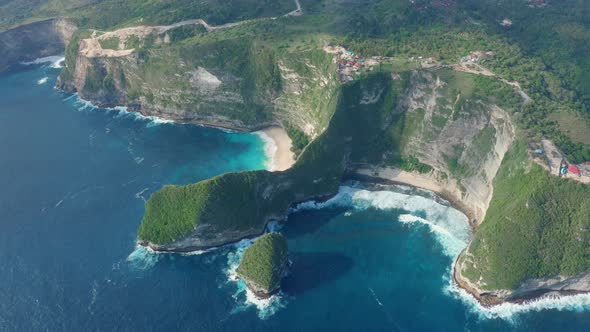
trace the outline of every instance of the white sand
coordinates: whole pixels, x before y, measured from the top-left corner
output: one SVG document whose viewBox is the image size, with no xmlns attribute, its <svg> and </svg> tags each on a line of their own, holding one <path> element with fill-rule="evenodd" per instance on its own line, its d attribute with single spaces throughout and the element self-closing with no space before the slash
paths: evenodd
<svg viewBox="0 0 590 332">
<path fill-rule="evenodd" d="M 362 175 L 376 177 L 412 186 L 428 190 L 439 193 L 445 191 L 444 186 L 433 178 L 430 174 L 423 174 L 411 172 L 407 172 L 396 168 L 379 168 L 375 170 L 373 169 L 364 168 L 356 170 L 357 173 Z"/>
<path fill-rule="evenodd" d="M 292 142 L 287 133 L 283 128 L 277 127 L 270 127 L 256 133 L 265 141 L 265 149 L 268 159 L 267 169 L 270 171 L 281 171 L 289 169 L 295 162 L 295 155 L 291 152 Z"/>
</svg>

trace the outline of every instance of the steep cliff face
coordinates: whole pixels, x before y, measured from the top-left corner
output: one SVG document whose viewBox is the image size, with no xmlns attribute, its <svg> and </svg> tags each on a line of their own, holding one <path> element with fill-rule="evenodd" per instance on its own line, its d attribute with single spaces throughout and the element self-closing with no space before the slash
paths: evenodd
<svg viewBox="0 0 590 332">
<path fill-rule="evenodd" d="M 456 280 L 475 295 L 491 303 L 517 300 L 551 291 L 574 292 L 586 291 L 587 276 L 576 273 L 546 272 L 547 278 L 528 278 L 522 273 L 509 288 L 484 283 L 496 279 L 486 271 L 473 273 L 474 267 L 491 266 L 488 252 L 476 248 L 487 245 L 492 237 L 478 230 L 487 223 L 503 223 L 487 215 L 496 197 L 507 197 L 512 190 L 509 186 L 497 186 L 497 178 L 509 150 L 518 136 L 509 115 L 515 106 L 502 101 L 508 94 L 511 100 L 520 100 L 512 87 L 492 78 L 448 70 L 421 70 L 368 74 L 359 80 L 344 85 L 338 82 L 332 56 L 322 52 L 319 46 L 304 48 L 277 47 L 253 37 L 237 38 L 226 30 L 211 32 L 191 31 L 188 38 L 179 40 L 175 29 L 164 27 L 139 34 L 127 32 L 104 34 L 94 33 L 75 38 L 67 52 L 66 66 L 57 85 L 102 106 L 127 106 L 132 110 L 181 122 L 198 123 L 244 130 L 250 130 L 271 124 L 280 124 L 296 127 L 314 139 L 291 170 L 280 173 L 240 173 L 212 179 L 214 187 L 209 186 L 209 180 L 187 187 L 166 187 L 149 200 L 139 234 L 140 243 L 162 251 L 184 251 L 213 247 L 262 233 L 268 220 L 282 218 L 291 203 L 332 194 L 336 191 L 345 168 L 361 174 L 410 184 L 439 192 L 467 212 L 476 231 L 476 238 L 457 263 Z M 536 214 L 522 214 L 517 220 L 543 220 Z M 507 171 L 503 178 L 516 179 L 521 175 Z M 168 220 L 183 220 L 176 226 Z M 191 205 L 191 209 L 178 209 Z"/>
<path fill-rule="evenodd" d="M 26 25 L 0 33 L 0 73 L 7 70 L 12 66 L 21 62 L 28 62 L 42 57 L 63 54 L 65 49 L 76 29 L 76 26 L 64 19 L 54 19 Z"/>
<path fill-rule="evenodd" d="M 370 176 L 413 185 L 438 192 L 460 206 L 469 216 L 474 227 L 483 221 L 493 193 L 493 181 L 504 157 L 515 136 L 514 127 L 507 112 L 474 92 L 472 86 L 456 87 L 457 81 L 471 80 L 471 76 L 445 71 L 436 72 L 426 71 L 416 71 L 411 73 L 407 90 L 402 94 L 394 112 L 386 124 L 385 132 L 398 136 L 393 140 L 396 144 L 384 149 L 384 161 L 371 167 L 353 165 L 354 171 L 365 176 Z M 420 174 L 407 172 L 387 160 L 396 155 L 406 159 L 415 158 L 421 163 L 431 166 L 433 170 Z"/>
<path fill-rule="evenodd" d="M 331 115 L 323 112 L 323 104 L 329 101 L 331 92 L 337 85 L 330 56 L 320 51 L 299 51 L 294 55 L 291 50 L 278 49 L 253 37 L 237 39 L 224 34 L 233 29 L 230 25 L 220 30 L 203 31 L 200 24 L 188 24 L 184 26 L 140 27 L 124 29 L 99 35 L 95 32 L 76 39 L 67 53 L 66 68 L 58 80 L 58 87 L 67 91 L 79 93 L 81 97 L 101 106 L 126 106 L 145 115 L 155 116 L 185 123 L 197 123 L 243 130 L 250 130 L 275 124 L 287 124 L 299 128 L 312 137 L 323 131 Z M 185 33 L 192 37 L 185 38 Z"/>
<path fill-rule="evenodd" d="M 402 154 L 415 154 L 421 162 L 432 166 L 435 170 L 434 177 L 448 193 L 458 198 L 473 213 L 476 223 L 481 223 L 484 219 L 493 191 L 492 183 L 503 159 L 514 138 L 514 128 L 506 111 L 493 104 L 486 103 L 475 96 L 466 95 L 469 91 L 455 90 L 449 87 L 449 83 L 435 73 L 413 74 L 410 90 L 402 104 L 402 108 L 418 117 L 414 131 L 405 137 L 405 143 L 402 148 Z"/>
</svg>

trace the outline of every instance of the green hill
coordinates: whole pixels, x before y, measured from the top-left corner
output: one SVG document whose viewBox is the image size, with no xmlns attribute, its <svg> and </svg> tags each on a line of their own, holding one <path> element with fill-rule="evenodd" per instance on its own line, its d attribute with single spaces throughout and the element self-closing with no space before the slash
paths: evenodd
<svg viewBox="0 0 590 332">
<path fill-rule="evenodd" d="M 271 294 L 280 288 L 281 279 L 288 264 L 288 251 L 286 239 L 280 233 L 268 233 L 257 239 L 244 253 L 237 271 L 238 276 L 246 281 L 249 287 L 259 295 L 266 295 Z"/>
</svg>

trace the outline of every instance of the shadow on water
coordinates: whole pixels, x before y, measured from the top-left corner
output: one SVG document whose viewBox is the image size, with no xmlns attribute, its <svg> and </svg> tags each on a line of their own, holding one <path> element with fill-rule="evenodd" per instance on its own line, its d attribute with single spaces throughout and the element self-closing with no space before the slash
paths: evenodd
<svg viewBox="0 0 590 332">
<path fill-rule="evenodd" d="M 350 210 L 350 208 L 324 208 L 326 209 L 312 210 L 305 210 L 290 214 L 289 216 L 287 232 L 289 238 L 293 238 L 316 233 L 332 220 Z"/>
<path fill-rule="evenodd" d="M 282 281 L 282 287 L 285 292 L 291 295 L 299 295 L 330 282 L 336 280 L 344 275 L 351 270 L 354 264 L 352 259 L 348 256 L 333 252 L 319 252 L 315 253 L 295 253 L 291 255 L 292 263 L 289 275 Z"/>
</svg>

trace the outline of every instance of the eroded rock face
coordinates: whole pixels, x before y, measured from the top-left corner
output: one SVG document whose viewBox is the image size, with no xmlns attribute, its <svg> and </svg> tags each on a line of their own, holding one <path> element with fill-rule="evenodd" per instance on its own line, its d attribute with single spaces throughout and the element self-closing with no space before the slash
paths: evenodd
<svg viewBox="0 0 590 332">
<path fill-rule="evenodd" d="M 479 225 L 484 219 L 493 194 L 493 181 L 507 152 L 515 137 L 514 127 L 507 112 L 495 105 L 485 104 L 476 100 L 468 101 L 468 105 L 459 107 L 460 94 L 450 95 L 447 83 L 440 79 L 436 73 L 425 71 L 416 71 L 411 74 L 409 88 L 403 95 L 393 114 L 403 114 L 411 119 L 412 129 L 405 132 L 400 148 L 402 156 L 414 156 L 421 162 L 433 167 L 433 171 L 427 174 L 409 173 L 398 169 L 385 167 L 371 168 L 361 167 L 353 170 L 360 174 L 408 184 L 437 192 L 457 205 L 467 214 L 473 226 Z M 451 168 L 450 159 L 461 165 L 461 172 Z M 393 119 L 383 124 L 383 131 L 395 124 Z M 375 98 L 368 94 L 364 100 L 368 101 Z M 485 144 L 477 144 L 485 136 Z"/>
<path fill-rule="evenodd" d="M 52 19 L 21 26 L 11 30 L 0 33 L 0 73 L 7 70 L 12 66 L 21 62 L 27 62 L 32 61 L 38 58 L 63 54 L 66 46 L 77 29 L 75 25 L 64 19 Z"/>
<path fill-rule="evenodd" d="M 68 66 L 59 77 L 56 87 L 69 92 L 77 92 L 82 98 L 102 107 L 125 106 L 144 115 L 155 116 L 179 122 L 201 124 L 250 131 L 269 126 L 288 123 L 314 138 L 324 130 L 332 114 L 324 114 L 318 110 L 322 101 L 328 102 L 337 85 L 330 56 L 307 58 L 305 54 L 283 55 L 286 59 L 279 58 L 272 50 L 260 50 L 255 42 L 245 41 L 243 46 L 227 45 L 224 40 L 211 47 L 203 47 L 199 44 L 179 46 L 172 43 L 162 43 L 139 50 L 131 48 L 129 40 L 135 40 L 136 45 L 143 45 L 151 39 L 164 39 L 169 27 L 132 27 L 94 36 L 77 41 L 75 60 L 71 55 L 67 62 Z M 113 36 L 119 38 L 118 49 L 102 49 L 100 40 L 107 40 Z M 259 56 L 264 59 L 262 71 L 268 71 L 265 77 L 251 71 L 247 66 L 257 66 L 260 61 Z M 239 51 L 226 54 L 228 48 L 238 48 Z M 233 62 L 241 65 L 225 65 Z"/>
<path fill-rule="evenodd" d="M 483 290 L 477 285 L 461 275 L 460 259 L 454 269 L 454 278 L 457 283 L 475 297 L 483 304 L 489 306 L 496 305 L 505 302 L 521 303 L 525 301 L 542 297 L 546 297 L 577 294 L 590 292 L 590 272 L 586 272 L 575 276 L 559 276 L 551 278 L 530 279 L 524 282 L 515 290 Z"/>
</svg>

